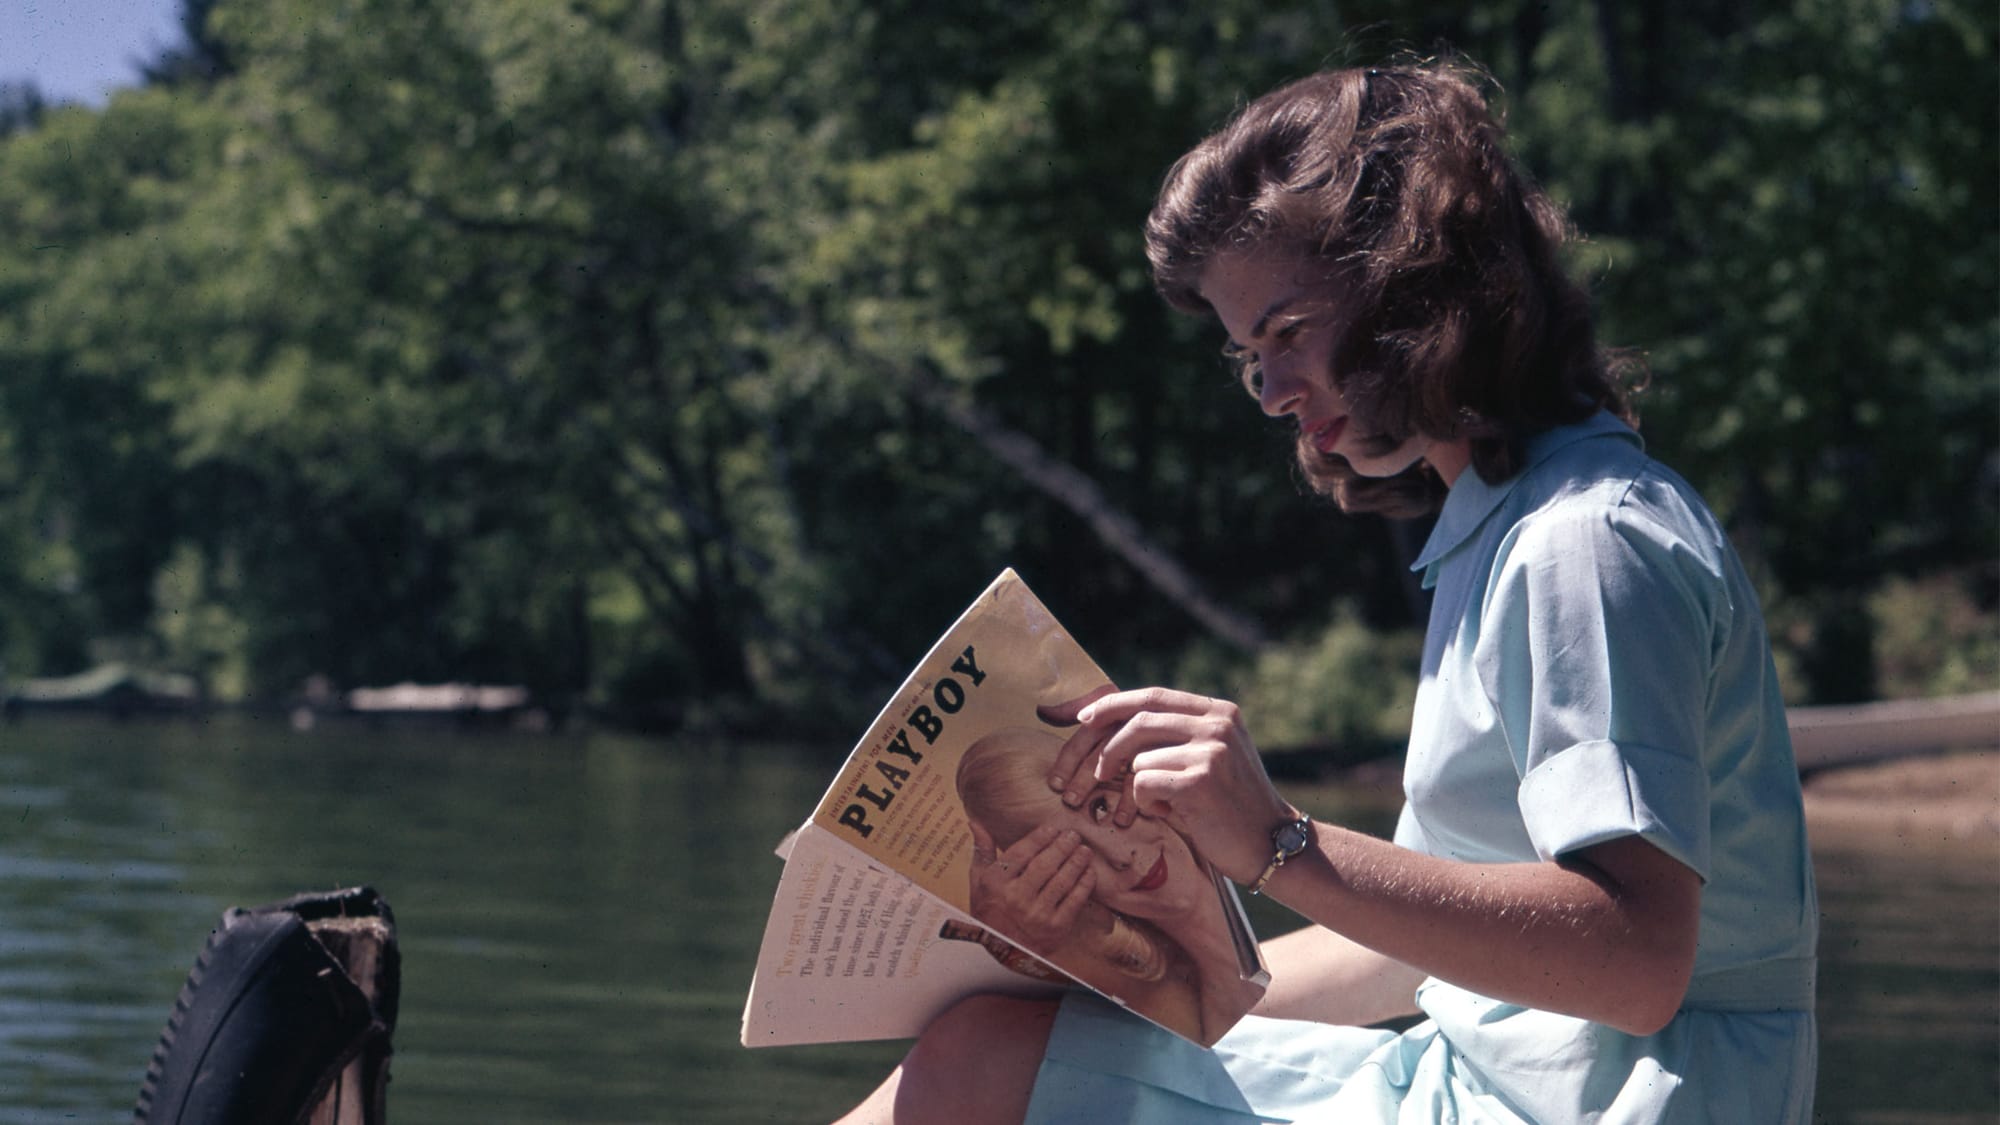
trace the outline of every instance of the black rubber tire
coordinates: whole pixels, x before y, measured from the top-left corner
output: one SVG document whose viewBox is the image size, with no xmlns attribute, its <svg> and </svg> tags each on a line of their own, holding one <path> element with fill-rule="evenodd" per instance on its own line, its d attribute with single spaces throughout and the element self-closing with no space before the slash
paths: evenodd
<svg viewBox="0 0 2000 1125">
<path fill-rule="evenodd" d="M 196 960 L 155 1049 L 133 1117 L 134 1125 L 269 1125 L 299 1121 L 323 1095 L 345 1065 L 374 1040 L 384 1040 L 393 1021 L 393 1005 L 386 1025 L 364 994 L 308 928 L 305 919 L 340 912 L 339 906 L 328 909 L 329 896 L 304 896 L 273 907 L 228 910 Z M 380 905 L 373 892 L 364 888 L 338 895 L 365 895 L 369 905 Z"/>
</svg>

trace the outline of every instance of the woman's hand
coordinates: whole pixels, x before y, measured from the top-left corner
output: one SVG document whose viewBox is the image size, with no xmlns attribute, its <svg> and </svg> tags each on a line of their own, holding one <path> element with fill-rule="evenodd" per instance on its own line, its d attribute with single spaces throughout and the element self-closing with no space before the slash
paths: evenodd
<svg viewBox="0 0 2000 1125">
<path fill-rule="evenodd" d="M 974 821 L 970 825 L 974 843 L 969 908 L 976 919 L 1044 958 L 1069 938 L 1096 885 L 1089 849 L 1074 830 L 1060 830 L 1052 824 L 1043 824 L 1003 851 L 996 851 L 990 834 Z"/>
<path fill-rule="evenodd" d="M 1120 827 L 1129 826 L 1139 814 L 1163 819 L 1187 837 L 1222 873 L 1240 883 L 1253 883 L 1271 857 L 1270 832 L 1274 826 L 1299 815 L 1273 788 L 1235 703 L 1159 688 L 1109 694 L 1080 709 L 1080 726 L 1058 753 L 1048 782 L 1070 808 L 1080 807 L 1093 787 L 1117 783 L 1120 793 L 1111 818 Z"/>
<path fill-rule="evenodd" d="M 1690 979 L 1699 924 L 1701 876 L 1640 836 L 1617 837 L 1554 861 L 1475 863 L 1419 853 L 1378 838 L 1325 824 L 1315 826 L 1312 845 L 1269 884 L 1274 897 L 1306 918 L 1408 967 L 1497 999 L 1601 1022 L 1636 1035 L 1652 1034 L 1674 1016 Z M 1140 814 L 1161 817 L 1187 837 L 1218 870 L 1240 883 L 1254 881 L 1270 859 L 1270 828 L 1298 814 L 1273 789 L 1234 704 L 1159 688 L 1107 695 L 1079 711 L 1080 725 L 1056 756 L 1048 783 L 1073 808 L 1113 783 L 1121 791 L 1110 816 L 1121 824 Z"/>
</svg>

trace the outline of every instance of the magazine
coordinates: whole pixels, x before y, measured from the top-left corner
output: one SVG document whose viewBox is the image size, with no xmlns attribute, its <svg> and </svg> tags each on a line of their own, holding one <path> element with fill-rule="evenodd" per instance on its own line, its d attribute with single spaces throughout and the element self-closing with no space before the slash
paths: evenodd
<svg viewBox="0 0 2000 1125">
<path fill-rule="evenodd" d="M 1090 989 L 1192 1042 L 1210 1046 L 1259 999 L 1269 978 L 1235 888 L 1164 822 L 1145 817 L 1120 830 L 1104 817 L 1103 788 L 1072 810 L 1047 785 L 1048 768 L 1070 732 L 1076 703 L 1111 683 L 1013 571 L 1007 570 L 960 616 L 881 711 L 806 822 L 779 845 L 785 864 L 763 939 L 742 1022 L 742 1043 L 755 1046 L 912 1037 L 953 1002 L 976 991 L 1049 996 L 1074 986 Z M 1096 883 L 1062 936 L 1031 945 L 1003 917 L 979 918 L 972 903 L 975 878 L 1031 857 L 1031 832 L 1076 829 L 1089 850 Z"/>
</svg>

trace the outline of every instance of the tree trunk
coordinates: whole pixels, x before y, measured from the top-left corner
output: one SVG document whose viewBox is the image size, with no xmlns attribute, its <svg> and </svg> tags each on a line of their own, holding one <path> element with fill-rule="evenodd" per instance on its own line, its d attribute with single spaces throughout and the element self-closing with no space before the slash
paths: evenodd
<svg viewBox="0 0 2000 1125">
<path fill-rule="evenodd" d="M 950 420 L 1039 491 L 1078 515 L 1106 546 L 1137 571 L 1155 589 L 1216 636 L 1245 651 L 1257 652 L 1269 643 L 1259 624 L 1219 603 L 1206 593 L 1198 579 L 1160 544 L 1146 535 L 1135 519 L 1114 505 L 1091 478 L 1052 456 L 1031 437 L 1004 424 L 971 400 L 970 396 L 922 373 L 912 373 L 908 380 L 917 397 Z"/>
</svg>

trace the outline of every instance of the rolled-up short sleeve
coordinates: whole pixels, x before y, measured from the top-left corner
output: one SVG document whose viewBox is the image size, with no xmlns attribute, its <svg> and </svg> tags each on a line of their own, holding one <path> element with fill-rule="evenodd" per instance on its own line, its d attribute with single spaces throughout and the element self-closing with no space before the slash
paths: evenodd
<svg viewBox="0 0 2000 1125">
<path fill-rule="evenodd" d="M 1622 835 L 1639 834 L 1706 878 L 1708 867 L 1708 772 L 1702 759 L 1705 720 L 1717 645 L 1729 611 L 1725 587 L 1709 553 L 1651 515 L 1622 505 L 1577 504 L 1523 521 L 1497 558 L 1474 663 L 1521 776 L 1518 807 L 1537 854 L 1549 859 Z"/>
<path fill-rule="evenodd" d="M 1577 744 L 1543 759 L 1524 777 L 1517 800 L 1538 856 L 1550 859 L 1621 836 L 1639 834 L 1706 879 L 1708 871 L 1707 780 L 1697 759 L 1640 745 L 1596 741 Z"/>
</svg>

